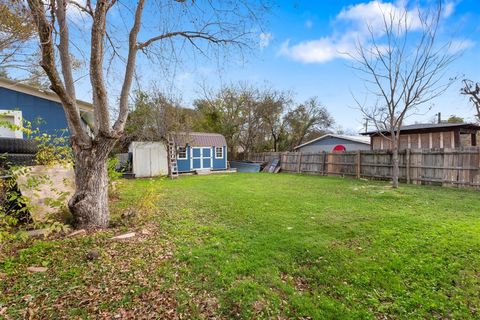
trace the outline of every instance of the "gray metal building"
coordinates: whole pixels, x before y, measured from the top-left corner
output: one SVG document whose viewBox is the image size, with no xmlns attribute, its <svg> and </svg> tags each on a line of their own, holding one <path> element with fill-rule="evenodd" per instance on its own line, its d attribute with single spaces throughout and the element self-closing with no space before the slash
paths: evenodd
<svg viewBox="0 0 480 320">
<path fill-rule="evenodd" d="M 334 134 L 327 134 L 317 138 L 304 143 L 294 148 L 295 151 L 305 153 L 329 152 L 338 151 L 349 151 L 366 150 L 370 150 L 370 138 L 361 136 L 338 135 Z"/>
</svg>

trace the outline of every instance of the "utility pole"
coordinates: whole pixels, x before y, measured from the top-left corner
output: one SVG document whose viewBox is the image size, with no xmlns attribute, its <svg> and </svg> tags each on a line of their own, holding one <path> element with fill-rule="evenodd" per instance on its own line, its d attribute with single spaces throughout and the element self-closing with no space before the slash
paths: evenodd
<svg viewBox="0 0 480 320">
<path fill-rule="evenodd" d="M 363 119 L 365 120 L 365 134 L 368 130 L 368 125 L 369 119 L 367 118 Z"/>
</svg>

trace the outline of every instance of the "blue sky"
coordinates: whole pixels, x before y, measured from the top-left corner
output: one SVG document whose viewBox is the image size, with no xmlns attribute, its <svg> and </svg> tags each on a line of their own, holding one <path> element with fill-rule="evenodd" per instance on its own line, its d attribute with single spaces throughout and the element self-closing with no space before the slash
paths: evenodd
<svg viewBox="0 0 480 320">
<path fill-rule="evenodd" d="M 296 93 L 295 100 L 300 101 L 316 95 L 335 118 L 337 125 L 350 132 L 359 131 L 362 125 L 362 114 L 356 109 L 352 95 L 362 98 L 364 94 L 363 83 L 351 68 L 351 61 L 345 58 L 339 51 L 348 51 L 353 44 L 348 34 L 357 35 L 361 30 L 365 16 L 370 21 L 375 21 L 376 12 L 374 8 L 380 6 L 400 7 L 404 5 L 410 8 L 418 1 L 315 1 L 285 0 L 278 3 L 269 15 L 263 31 L 258 33 L 258 45 L 240 63 L 236 57 L 228 59 L 219 66 L 215 59 L 177 68 L 173 83 L 176 92 L 182 92 L 183 100 L 187 105 L 200 93 L 199 87 L 202 82 L 215 88 L 221 85 L 243 81 L 262 86 L 266 84 L 278 90 L 290 90 Z M 476 0 L 458 0 L 444 2 L 444 14 L 440 35 L 440 41 L 454 40 L 463 51 L 462 56 L 450 66 L 447 73 L 447 77 L 465 77 L 480 81 L 480 50 L 478 43 L 480 39 L 480 3 Z M 461 83 L 457 82 L 444 94 L 433 102 L 431 111 L 424 115 L 409 118 L 407 122 L 430 121 L 438 111 L 445 117 L 454 114 L 473 121 L 473 108 L 466 97 L 459 94 Z M 156 79 L 146 72 L 143 79 Z M 424 7 L 429 6 L 429 1 L 424 1 L 419 4 Z"/>
<path fill-rule="evenodd" d="M 207 59 L 193 50 L 182 50 L 179 54 L 179 59 L 168 60 L 172 51 L 158 51 L 147 60 L 143 54 L 139 54 L 137 66 L 137 81 L 144 90 L 153 86 L 182 99 L 184 106 L 191 107 L 194 99 L 202 96 L 202 85 L 216 90 L 223 85 L 245 82 L 261 87 L 267 86 L 275 89 L 294 92 L 296 101 L 301 102 L 313 96 L 317 97 L 333 116 L 337 126 L 350 133 L 360 132 L 364 121 L 361 112 L 355 108 L 354 96 L 361 100 L 365 97 L 364 83 L 351 67 L 353 62 L 340 53 L 352 50 L 355 41 L 364 36 L 366 21 L 374 26 L 380 17 L 379 8 L 386 10 L 413 9 L 417 4 L 424 10 L 438 0 L 399 0 L 389 1 L 373 0 L 369 1 L 271 0 L 275 5 L 267 15 L 262 29 L 256 27 L 251 30 L 254 41 L 252 47 L 241 56 L 234 50 L 224 59 L 216 56 L 225 52 L 207 51 Z M 464 77 L 480 82 L 480 0 L 443 0 L 443 18 L 439 35 L 439 42 L 452 40 L 463 53 L 447 70 L 446 77 Z M 432 121 L 438 111 L 445 118 L 453 114 L 463 117 L 468 121 L 474 121 L 474 109 L 466 97 L 458 94 L 462 82 L 458 81 L 451 86 L 448 91 L 424 108 L 432 107 L 428 113 L 408 118 L 407 123 Z M 119 2 L 109 13 L 108 19 L 114 26 L 110 29 L 113 42 L 118 45 L 120 54 L 125 55 L 128 32 L 131 22 L 131 11 L 137 1 Z M 182 12 L 179 18 L 171 18 L 178 14 L 178 6 L 171 6 L 155 11 L 147 9 L 144 18 L 144 30 L 139 34 L 140 39 L 146 39 L 161 30 L 163 21 L 170 19 L 171 28 L 185 28 L 184 22 L 192 18 Z M 71 29 L 73 42 L 72 53 L 81 60 L 88 60 L 89 37 L 91 20 L 69 6 L 69 17 L 75 27 Z M 111 106 L 115 106 L 123 77 L 124 66 L 122 60 L 117 60 L 108 70 L 107 75 Z M 88 72 L 88 64 L 84 64 L 75 74 L 78 80 L 77 97 L 83 100 L 92 101 Z M 167 2 L 147 2 L 151 4 L 163 4 Z M 203 2 L 198 0 L 194 4 Z"/>
</svg>

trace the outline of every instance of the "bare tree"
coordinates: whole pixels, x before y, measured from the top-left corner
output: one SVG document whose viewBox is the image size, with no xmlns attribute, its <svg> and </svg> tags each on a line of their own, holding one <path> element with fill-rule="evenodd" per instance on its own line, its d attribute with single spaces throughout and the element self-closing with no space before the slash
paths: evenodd
<svg viewBox="0 0 480 320">
<path fill-rule="evenodd" d="M 207 131 L 219 133 L 225 136 L 227 142 L 229 155 L 235 158 L 238 152 L 238 148 L 240 144 L 242 130 L 245 128 L 245 107 L 248 101 L 250 93 L 241 83 L 237 86 L 223 86 L 218 92 L 214 92 L 206 88 L 203 88 L 203 97 L 194 101 L 195 110 L 199 113 L 200 118 L 196 127 Z"/>
<path fill-rule="evenodd" d="M 265 129 L 268 134 L 272 150 L 276 152 L 280 150 L 285 150 L 286 146 L 281 144 L 287 140 L 287 123 L 285 118 L 285 114 L 289 109 L 293 101 L 292 97 L 292 93 L 273 90 L 270 90 L 263 95 L 260 106 L 260 115 L 264 125 Z"/>
<path fill-rule="evenodd" d="M 216 47 L 223 47 L 231 44 L 242 47 L 252 34 L 253 26 L 258 21 L 256 16 L 259 10 L 264 9 L 263 3 L 225 0 L 216 2 L 208 1 L 203 2 L 182 0 L 148 1 L 140 0 L 130 3 L 119 2 L 115 0 L 86 0 L 84 4 L 71 0 L 27 0 L 30 11 L 35 23 L 41 49 L 41 65 L 48 77 L 51 84 L 50 88 L 58 95 L 63 105 L 71 135 L 71 142 L 74 154 L 76 191 L 69 202 L 69 207 L 73 215 L 76 228 L 104 228 L 108 226 L 109 220 L 106 159 L 116 142 L 122 135 L 129 111 L 129 99 L 138 53 L 143 52 L 148 56 L 171 58 L 176 52 L 164 50 L 161 46 L 166 41 L 170 43 L 176 39 L 184 39 L 182 46 L 189 44 L 204 54 L 208 53 L 202 45 L 206 43 Z M 72 23 L 68 18 L 67 5 L 75 7 L 88 17 L 83 29 L 90 27 L 87 52 L 95 123 L 92 138 L 83 127 L 76 101 L 76 83 L 73 75 L 71 50 L 75 39 L 70 39 Z M 118 114 L 112 126 L 110 114 L 109 102 L 114 100 L 108 90 L 106 77 L 111 61 L 105 58 L 108 51 L 111 57 L 118 57 L 118 65 L 122 65 L 123 75 L 119 80 L 120 86 L 117 108 Z M 126 42 L 112 40 L 112 32 L 116 30 L 119 37 L 121 28 L 128 28 L 128 38 Z M 117 8 L 117 16 L 131 15 L 119 23 L 109 13 L 113 8 Z M 163 24 L 162 19 L 170 17 L 170 24 Z M 148 15 L 149 19 L 143 19 L 143 15 Z M 154 50 L 158 45 L 162 50 Z M 154 22 L 161 23 L 155 27 Z"/>
<path fill-rule="evenodd" d="M 241 147 L 244 157 L 253 152 L 268 150 L 277 150 L 280 142 L 286 135 L 286 124 L 283 118 L 291 102 L 290 93 L 271 89 L 267 87 L 263 88 L 250 85 L 246 83 L 222 87 L 218 92 L 214 93 L 204 90 L 204 97 L 195 101 L 195 106 L 198 116 L 196 128 L 223 134 L 226 138 L 229 149 L 229 154 L 233 157 L 237 156 L 237 150 Z"/>
<path fill-rule="evenodd" d="M 195 110 L 185 108 L 180 105 L 180 99 L 165 94 L 157 88 L 146 91 L 139 90 L 135 91 L 135 95 L 132 106 L 125 125 L 124 133 L 116 147 L 121 150 L 126 150 L 132 141 L 167 141 L 171 135 L 174 135 L 179 132 L 189 132 L 192 126 L 195 112 Z"/>
<path fill-rule="evenodd" d="M 258 139 L 261 139 L 260 135 L 262 134 L 263 122 L 259 114 L 259 102 L 260 90 L 247 86 L 241 87 L 242 92 L 241 96 L 243 101 L 243 109 L 242 113 L 243 123 L 239 137 L 239 143 L 243 150 L 243 157 L 248 159 L 248 156 L 256 146 Z"/>
<path fill-rule="evenodd" d="M 476 83 L 470 80 L 464 79 L 463 82 L 463 86 L 461 89 L 461 94 L 468 96 L 470 100 L 474 105 L 476 109 L 476 115 L 475 115 L 478 121 L 480 121 L 480 83 Z"/>
<path fill-rule="evenodd" d="M 289 112 L 285 116 L 285 120 L 288 127 L 289 135 L 289 150 L 293 150 L 295 146 L 302 144 L 307 139 L 317 137 L 327 133 L 335 122 L 326 108 L 322 106 L 316 97 L 312 97 Z"/>
<path fill-rule="evenodd" d="M 450 79 L 444 81 L 446 69 L 456 56 L 451 53 L 451 41 L 439 46 L 437 42 L 439 26 L 442 15 L 441 0 L 436 6 L 426 10 L 419 8 L 411 12 L 405 8 L 382 13 L 383 21 L 381 28 L 375 28 L 369 25 L 369 39 L 365 42 L 358 42 L 356 52 L 350 56 L 356 61 L 354 68 L 364 74 L 367 89 L 375 98 L 374 103 L 367 105 L 355 99 L 361 111 L 367 119 L 374 123 L 378 131 L 386 138 L 390 140 L 392 151 L 392 184 L 394 188 L 398 188 L 399 168 L 398 154 L 400 131 L 406 117 L 419 112 L 429 102 L 440 95 L 451 85 L 454 80 Z"/>
</svg>

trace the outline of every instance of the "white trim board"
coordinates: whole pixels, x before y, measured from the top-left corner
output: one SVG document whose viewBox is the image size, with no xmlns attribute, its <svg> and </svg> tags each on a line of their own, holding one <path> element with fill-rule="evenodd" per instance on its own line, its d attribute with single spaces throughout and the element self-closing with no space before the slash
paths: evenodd
<svg viewBox="0 0 480 320">
<path fill-rule="evenodd" d="M 224 159 L 224 148 L 223 146 L 221 147 L 213 147 L 214 157 L 216 159 Z M 222 156 L 221 157 L 217 157 L 216 150 L 217 152 L 216 148 L 221 149 L 222 153 L 221 151 Z"/>
</svg>

